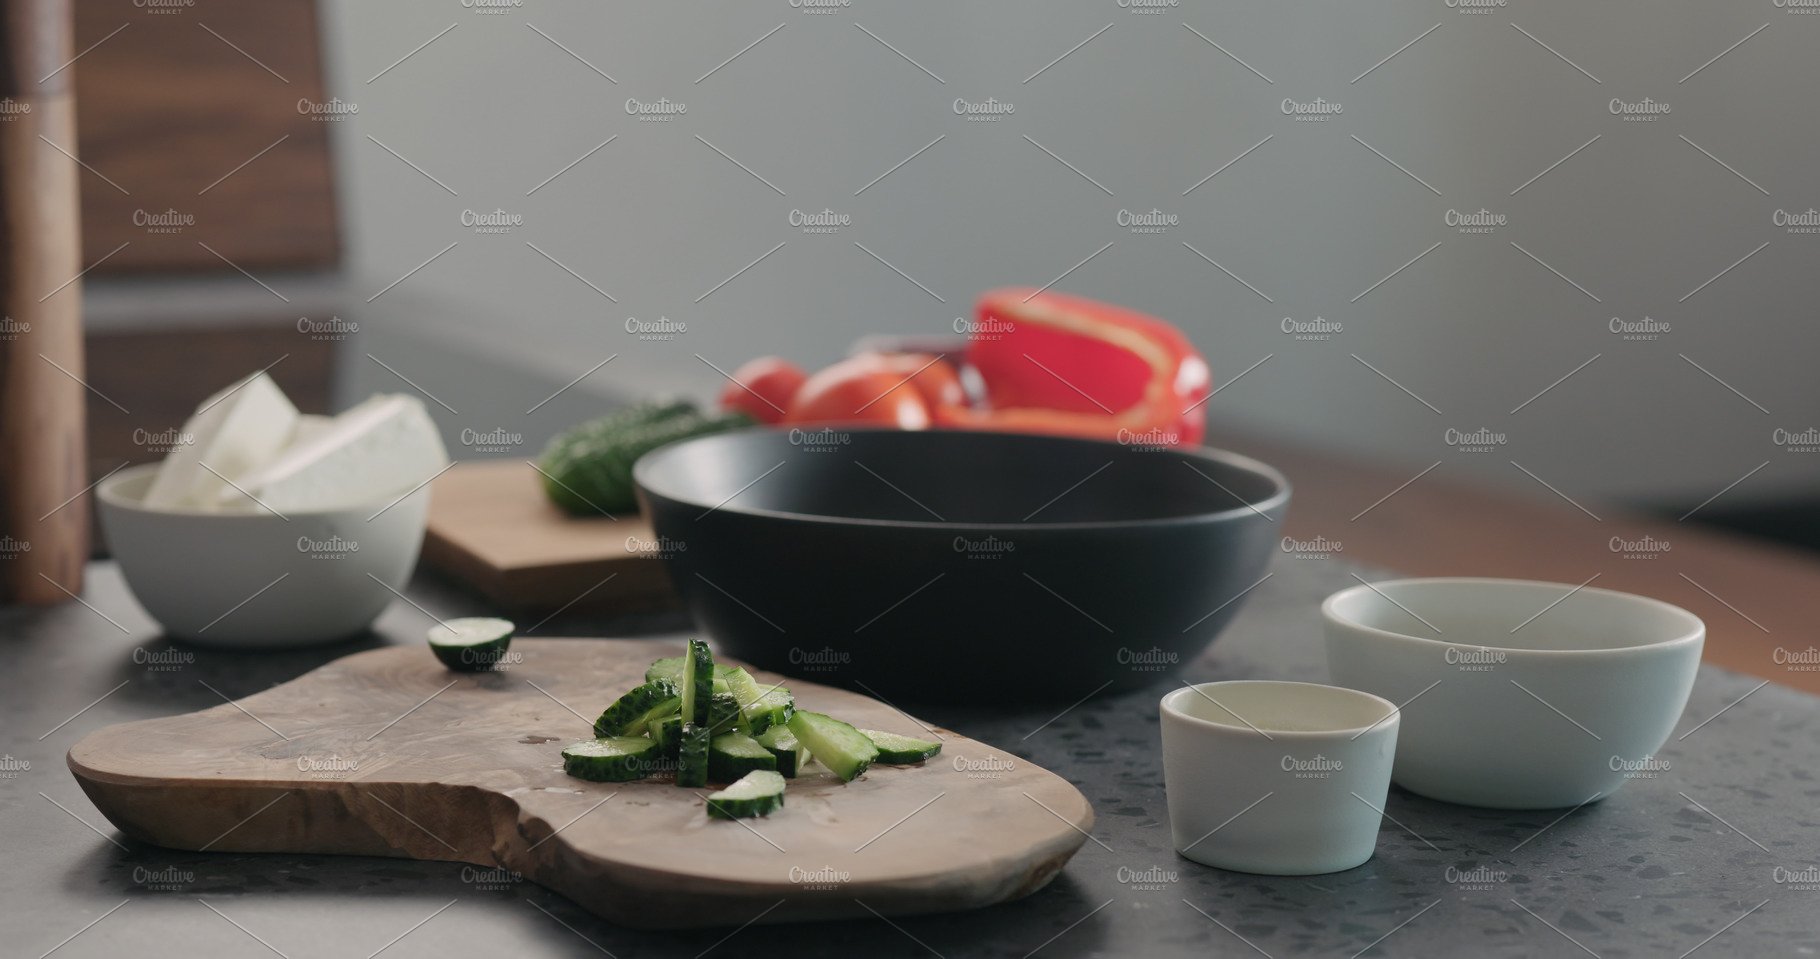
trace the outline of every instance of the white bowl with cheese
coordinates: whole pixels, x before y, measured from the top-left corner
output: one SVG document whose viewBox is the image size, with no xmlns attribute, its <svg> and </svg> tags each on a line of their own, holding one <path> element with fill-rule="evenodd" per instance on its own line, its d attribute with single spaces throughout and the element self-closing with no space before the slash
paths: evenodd
<svg viewBox="0 0 1820 959">
<path fill-rule="evenodd" d="M 430 482 L 449 465 L 439 432 L 419 399 L 408 395 L 376 395 L 333 417 L 302 415 L 263 370 L 208 396 L 177 432 L 177 443 L 162 462 L 116 472 L 97 486 L 103 531 L 130 588 L 149 613 L 174 637 L 198 643 L 242 647 L 278 647 L 342 639 L 366 629 L 409 579 L 424 535 Z"/>
<path fill-rule="evenodd" d="M 231 512 L 148 508 L 143 502 L 156 474 L 157 464 L 145 464 L 116 472 L 97 486 L 101 524 L 107 543 L 136 599 L 171 637 L 195 643 L 242 648 L 272 648 L 334 641 L 361 633 L 397 597 L 414 569 L 425 528 L 430 491 L 428 484 L 340 507 L 278 512 L 256 507 Z"/>
</svg>

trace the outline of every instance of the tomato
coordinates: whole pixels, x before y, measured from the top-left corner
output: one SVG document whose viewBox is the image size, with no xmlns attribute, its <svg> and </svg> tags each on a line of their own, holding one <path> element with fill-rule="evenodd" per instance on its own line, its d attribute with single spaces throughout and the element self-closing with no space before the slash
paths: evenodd
<svg viewBox="0 0 1820 959">
<path fill-rule="evenodd" d="M 774 424 L 782 421 L 795 395 L 809 377 L 799 366 L 779 357 L 767 356 L 750 360 L 737 368 L 719 396 L 719 404 L 724 410 L 745 412 L 760 423 Z"/>
<path fill-rule="evenodd" d="M 951 412 L 963 410 L 967 405 L 966 393 L 955 367 L 943 357 L 931 354 L 907 353 L 875 354 L 877 366 L 883 370 L 897 375 L 900 383 L 907 379 L 909 384 L 925 401 L 934 420 L 940 425 Z"/>
<path fill-rule="evenodd" d="M 793 424 L 846 423 L 913 429 L 926 429 L 931 423 L 930 406 L 920 391 L 906 383 L 914 367 L 899 373 L 887 369 L 878 354 L 862 354 L 827 367 L 810 377 L 797 392 L 784 422 Z"/>
</svg>

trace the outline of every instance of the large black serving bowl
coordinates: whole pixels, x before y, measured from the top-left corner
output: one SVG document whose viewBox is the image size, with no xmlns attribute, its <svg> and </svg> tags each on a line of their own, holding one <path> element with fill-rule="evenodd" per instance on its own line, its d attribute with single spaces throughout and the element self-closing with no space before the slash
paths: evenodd
<svg viewBox="0 0 1820 959">
<path fill-rule="evenodd" d="M 872 692 L 891 700 L 968 700 L 982 703 L 1064 701 L 1150 684 L 1198 655 L 1231 619 L 1273 555 L 1290 492 L 1283 475 L 1258 461 L 1205 448 L 1158 448 L 1061 437 L 954 431 L 753 429 L 684 441 L 649 454 L 635 465 L 638 493 L 673 582 L 702 629 L 727 653 L 766 669 Z"/>
</svg>

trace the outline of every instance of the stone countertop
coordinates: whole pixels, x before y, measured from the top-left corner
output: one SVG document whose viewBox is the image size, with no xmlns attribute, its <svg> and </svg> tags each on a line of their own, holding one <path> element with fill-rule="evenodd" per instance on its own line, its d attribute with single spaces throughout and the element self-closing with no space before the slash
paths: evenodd
<svg viewBox="0 0 1820 959">
<path fill-rule="evenodd" d="M 0 611 L 8 668 L 0 671 L 0 843 L 8 869 L 0 870 L 0 940 L 22 955 L 146 957 L 276 953 L 288 957 L 406 955 L 820 956 L 1243 956 L 1573 956 L 1800 956 L 1820 952 L 1820 884 L 1786 881 L 1819 861 L 1820 702 L 1804 694 L 1704 667 L 1677 735 L 1658 755 L 1670 768 L 1579 811 L 1503 812 L 1437 804 L 1392 787 L 1375 859 L 1345 874 L 1278 879 L 1222 872 L 1177 858 L 1171 847 L 1160 769 L 1156 701 L 1176 680 L 1065 710 L 911 707 L 915 713 L 1054 770 L 1079 786 L 1099 813 L 1093 837 L 1048 888 L 1019 902 L 972 913 L 808 926 L 751 927 L 680 933 L 639 932 L 610 926 L 553 893 L 460 864 L 357 857 L 188 853 L 124 840 L 87 801 L 64 765 L 64 753 L 80 736 L 109 723 L 199 709 L 285 681 L 340 655 L 379 644 L 420 642 L 428 616 L 396 602 L 366 638 L 329 647 L 258 655 L 172 645 L 132 601 L 112 563 L 93 564 L 82 604 Z M 1215 648 L 1180 673 L 1183 680 L 1260 677 L 1323 680 L 1318 599 L 1357 580 L 1340 562 L 1283 558 Z M 633 618 L 566 617 L 530 627 L 530 635 L 682 636 L 689 626 L 680 613 Z M 439 617 L 489 612 L 463 594 L 423 577 L 410 587 L 411 599 Z M 1485 883 L 1458 881 L 1477 867 L 1489 868 Z"/>
</svg>

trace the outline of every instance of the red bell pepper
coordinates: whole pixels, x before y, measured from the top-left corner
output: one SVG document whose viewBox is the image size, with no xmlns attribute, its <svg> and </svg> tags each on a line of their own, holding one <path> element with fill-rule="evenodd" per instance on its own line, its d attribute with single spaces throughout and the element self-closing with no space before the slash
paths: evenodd
<svg viewBox="0 0 1820 959">
<path fill-rule="evenodd" d="M 967 358 L 983 380 L 989 409 L 952 411 L 945 419 L 951 426 L 1072 435 L 1154 445 L 1197 444 L 1202 439 L 1211 377 L 1207 363 L 1179 330 L 1158 318 L 1109 304 L 1053 292 L 1016 288 L 987 292 L 977 303 L 978 324 L 970 336 Z"/>
</svg>

